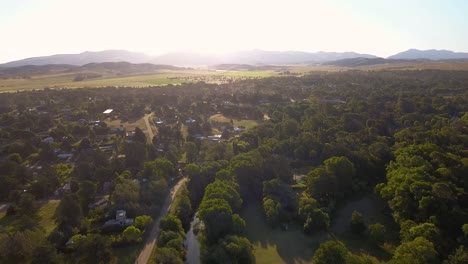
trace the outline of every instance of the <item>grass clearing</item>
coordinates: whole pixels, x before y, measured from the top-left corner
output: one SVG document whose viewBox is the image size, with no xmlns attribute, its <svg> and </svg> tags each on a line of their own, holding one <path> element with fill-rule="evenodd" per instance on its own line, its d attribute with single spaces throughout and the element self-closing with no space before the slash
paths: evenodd
<svg viewBox="0 0 468 264">
<path fill-rule="evenodd" d="M 38 215 L 40 219 L 39 224 L 39 225 L 45 229 L 46 236 L 47 236 L 56 228 L 57 224 L 55 223 L 55 219 L 53 218 L 56 209 L 59 204 L 60 200 L 49 200 L 41 206 L 38 212 Z"/>
<path fill-rule="evenodd" d="M 222 82 L 222 78 L 238 79 L 239 78 L 261 78 L 273 76 L 276 73 L 267 71 L 246 71 L 218 72 L 209 70 L 197 69 L 187 69 L 183 70 L 163 70 L 152 73 L 145 73 L 129 75 L 122 75 L 110 74 L 106 72 L 96 72 L 103 77 L 79 81 L 73 81 L 78 73 L 63 73 L 43 75 L 36 75 L 26 79 L 10 79 L 0 80 L 0 91 L 4 92 L 20 90 L 28 90 L 50 88 L 61 88 L 65 87 L 69 88 L 92 87 L 120 86 L 133 87 L 144 87 L 166 85 L 171 84 L 175 85 L 190 82 L 204 81 L 210 83 L 217 83 Z"/>
<path fill-rule="evenodd" d="M 60 201 L 58 200 L 47 200 L 49 201 L 39 203 L 39 207 L 37 215 L 39 220 L 38 225 L 43 228 L 44 228 L 45 232 L 45 236 L 48 236 L 57 226 L 53 217 L 56 209 Z M 6 211 L 0 213 L 0 226 L 6 227 L 11 225 L 16 219 L 15 216 L 6 216 Z"/>
<path fill-rule="evenodd" d="M 240 120 L 236 119 L 233 119 L 232 118 L 234 127 L 244 126 L 247 130 L 248 129 L 258 126 L 258 121 L 254 120 L 244 119 Z M 231 122 L 231 118 L 227 117 L 222 114 L 216 114 L 212 116 L 208 119 L 216 122 L 225 123 L 229 123 Z"/>
<path fill-rule="evenodd" d="M 122 120 L 118 119 L 114 120 L 106 119 L 105 122 L 108 127 L 112 129 L 117 128 L 123 126 L 127 132 L 132 131 L 134 131 L 136 127 L 138 127 L 143 130 L 144 133 L 146 130 L 146 125 L 143 117 L 139 119 L 135 119 L 127 121 L 122 122 Z"/>
</svg>

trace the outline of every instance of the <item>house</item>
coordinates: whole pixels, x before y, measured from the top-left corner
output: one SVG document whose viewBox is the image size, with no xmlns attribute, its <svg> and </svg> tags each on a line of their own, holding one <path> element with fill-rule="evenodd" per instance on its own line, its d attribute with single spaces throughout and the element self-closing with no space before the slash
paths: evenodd
<svg viewBox="0 0 468 264">
<path fill-rule="evenodd" d="M 120 226 L 130 226 L 134 224 L 134 219 L 132 218 L 127 218 L 126 215 L 126 211 L 124 210 L 117 210 L 116 213 L 115 219 L 113 219 L 106 221 L 103 227 L 115 226 L 119 225 Z"/>
</svg>

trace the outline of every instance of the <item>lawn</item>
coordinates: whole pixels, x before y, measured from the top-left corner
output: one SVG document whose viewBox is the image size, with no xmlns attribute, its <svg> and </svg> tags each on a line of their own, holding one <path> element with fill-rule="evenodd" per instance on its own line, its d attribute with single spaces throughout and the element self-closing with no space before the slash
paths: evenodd
<svg viewBox="0 0 468 264">
<path fill-rule="evenodd" d="M 319 244 L 329 238 L 328 233 L 322 233 L 312 236 L 306 236 L 302 231 L 300 227 L 296 225 L 290 225 L 288 230 L 283 230 L 280 228 L 272 229 L 264 222 L 263 210 L 260 203 L 250 203 L 242 212 L 242 216 L 247 225 L 247 236 L 254 246 L 254 252 L 257 264 L 283 263 L 287 264 L 300 263 L 310 263 L 315 249 L 319 246 Z"/>
<path fill-rule="evenodd" d="M 45 236 L 47 236 L 56 228 L 56 224 L 53 216 L 57 207 L 59 203 L 59 200 L 51 200 L 41 203 L 38 211 L 39 221 L 39 226 L 45 229 Z M 15 219 L 15 216 L 6 216 L 6 211 L 0 213 L 0 226 L 8 227 Z"/>
<path fill-rule="evenodd" d="M 135 128 L 138 127 L 143 131 L 149 143 L 152 139 L 149 138 L 149 134 L 143 117 L 139 119 L 135 119 L 123 122 L 119 119 L 114 120 L 106 119 L 105 122 L 108 127 L 112 129 L 117 128 L 121 126 L 123 126 L 127 132 L 131 132 L 135 131 Z M 150 123 L 151 125 L 151 120 Z"/>
<path fill-rule="evenodd" d="M 56 224 L 54 219 L 53 218 L 56 209 L 59 203 L 59 200 L 50 200 L 43 204 L 42 204 L 38 212 L 38 215 L 40 219 L 39 224 L 39 225 L 45 229 L 45 233 L 47 237 L 56 227 Z"/>
<path fill-rule="evenodd" d="M 244 127 L 247 129 L 253 128 L 254 127 L 258 125 L 258 123 L 256 120 L 242 119 L 240 120 L 236 119 L 232 119 L 235 127 L 243 126 Z M 211 116 L 209 119 L 216 122 L 225 123 L 230 123 L 231 119 L 227 117 L 222 114 L 218 114 Z"/>
</svg>

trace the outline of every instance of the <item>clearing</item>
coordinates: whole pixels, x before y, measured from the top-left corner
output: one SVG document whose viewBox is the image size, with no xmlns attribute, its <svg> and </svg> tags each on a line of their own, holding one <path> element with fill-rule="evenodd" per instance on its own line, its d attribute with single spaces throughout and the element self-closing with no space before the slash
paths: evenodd
<svg viewBox="0 0 468 264">
<path fill-rule="evenodd" d="M 39 226 L 45 229 L 45 236 L 48 236 L 56 227 L 55 219 L 53 217 L 56 209 L 60 201 L 61 200 L 48 200 L 44 201 L 38 201 L 39 207 L 38 211 L 39 221 Z M 6 227 L 12 224 L 15 219 L 15 216 L 6 216 L 6 211 L 0 213 L 0 226 Z"/>
<path fill-rule="evenodd" d="M 222 114 L 215 114 L 209 118 L 210 122 L 211 120 L 213 121 L 223 123 L 229 123 L 233 120 L 233 124 L 235 128 L 236 127 L 242 126 L 248 129 L 252 128 L 258 125 L 258 123 L 256 120 L 242 119 L 231 119 L 232 118 L 227 117 Z"/>
</svg>

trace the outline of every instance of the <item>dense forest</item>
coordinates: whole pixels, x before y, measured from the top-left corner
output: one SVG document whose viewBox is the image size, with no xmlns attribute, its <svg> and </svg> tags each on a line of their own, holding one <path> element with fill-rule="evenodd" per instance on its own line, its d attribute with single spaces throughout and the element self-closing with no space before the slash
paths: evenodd
<svg viewBox="0 0 468 264">
<path fill-rule="evenodd" d="M 224 84 L 193 83 L 145 88 L 117 87 L 69 89 L 52 89 L 0 94 L 0 200 L 4 210 L 0 211 L 0 263 L 118 263 L 120 251 L 143 244 L 154 221 L 158 216 L 171 187 L 183 177 L 188 182 L 178 191 L 168 214 L 159 223 L 160 231 L 151 263 L 183 263 L 186 259 L 185 236 L 195 215 L 201 222 L 197 226 L 201 263 L 256 263 L 256 254 L 243 214 L 249 204 L 260 203 L 264 222 L 272 230 L 287 232 L 290 227 L 299 226 L 304 235 L 312 237 L 325 234 L 327 238 L 316 245 L 310 245 L 312 263 L 432 263 L 456 264 L 468 262 L 468 97 L 468 76 L 466 72 L 433 70 L 388 71 L 352 71 L 240 80 Z M 346 236 L 336 234 L 331 225 L 338 222 L 338 211 L 351 201 L 366 196 L 382 204 L 382 222 L 370 221 L 368 212 L 355 210 L 345 222 Z M 144 127 L 131 128 L 114 124 L 116 120 L 127 123 L 149 117 L 155 132 L 153 137 Z M 44 216 L 43 208 L 55 202 L 56 209 Z M 366 246 L 365 252 L 351 245 L 350 241 Z M 256 122 L 251 126 L 241 125 L 238 119 Z M 222 115 L 227 121 L 213 119 Z"/>
</svg>

